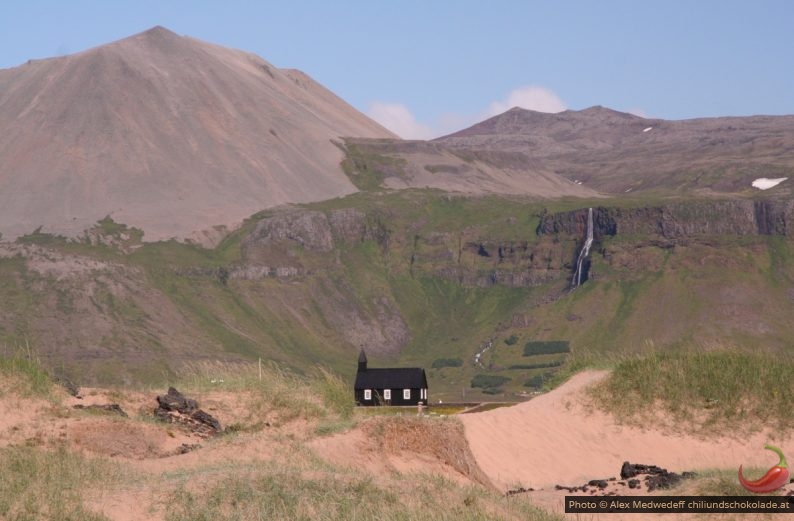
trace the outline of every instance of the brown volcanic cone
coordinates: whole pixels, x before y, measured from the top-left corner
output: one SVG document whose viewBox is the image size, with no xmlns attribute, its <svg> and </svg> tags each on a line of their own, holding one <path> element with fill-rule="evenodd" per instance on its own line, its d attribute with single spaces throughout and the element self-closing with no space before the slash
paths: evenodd
<svg viewBox="0 0 794 521">
<path fill-rule="evenodd" d="M 17 68 L 0 70 L 0 230 L 6 239 L 26 234 L 43 225 L 43 230 L 74 236 L 109 214 L 115 221 L 142 228 L 148 241 L 174 237 L 202 238 L 200 232 L 216 225 L 233 225 L 260 209 L 285 203 L 323 200 L 356 191 L 339 166 L 343 154 L 331 141 L 342 136 L 389 137 L 393 135 L 299 71 L 277 69 L 257 56 L 181 36 L 157 27 L 126 39 L 69 56 L 30 62 Z"/>
</svg>

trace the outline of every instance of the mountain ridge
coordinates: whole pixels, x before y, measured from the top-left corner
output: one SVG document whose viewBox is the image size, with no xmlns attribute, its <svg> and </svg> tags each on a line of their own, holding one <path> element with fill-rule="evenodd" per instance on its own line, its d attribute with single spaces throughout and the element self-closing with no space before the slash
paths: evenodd
<svg viewBox="0 0 794 521">
<path fill-rule="evenodd" d="M 559 176 L 564 181 L 583 186 L 603 195 L 617 195 L 640 191 L 660 191 L 679 196 L 711 194 L 753 195 L 752 180 L 761 177 L 794 177 L 794 116 L 736 116 L 682 120 L 649 119 L 599 106 L 580 110 L 569 110 L 553 114 L 514 108 L 454 133 L 429 141 L 439 150 L 463 157 L 482 159 L 496 169 L 514 169 L 529 182 L 533 175 Z M 783 184 L 772 192 L 783 194 L 791 193 Z"/>
</svg>

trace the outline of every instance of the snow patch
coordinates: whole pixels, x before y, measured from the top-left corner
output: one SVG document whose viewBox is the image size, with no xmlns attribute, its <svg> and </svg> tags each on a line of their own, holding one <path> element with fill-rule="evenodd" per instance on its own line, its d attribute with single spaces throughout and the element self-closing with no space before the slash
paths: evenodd
<svg viewBox="0 0 794 521">
<path fill-rule="evenodd" d="M 771 179 L 767 178 L 760 178 L 756 179 L 752 182 L 752 186 L 761 190 L 766 190 L 776 186 L 782 182 L 788 179 L 786 176 L 782 178 Z"/>
<path fill-rule="evenodd" d="M 646 133 L 653 129 L 652 125 L 651 127 L 647 127 L 642 131 Z"/>
</svg>

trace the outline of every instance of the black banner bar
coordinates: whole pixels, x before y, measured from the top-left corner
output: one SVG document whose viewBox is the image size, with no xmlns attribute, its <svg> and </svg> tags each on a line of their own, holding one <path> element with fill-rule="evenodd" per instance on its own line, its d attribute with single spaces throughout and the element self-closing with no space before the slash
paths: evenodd
<svg viewBox="0 0 794 521">
<path fill-rule="evenodd" d="M 565 513 L 732 513 L 794 513 L 794 496 L 632 496 L 565 496 Z"/>
</svg>

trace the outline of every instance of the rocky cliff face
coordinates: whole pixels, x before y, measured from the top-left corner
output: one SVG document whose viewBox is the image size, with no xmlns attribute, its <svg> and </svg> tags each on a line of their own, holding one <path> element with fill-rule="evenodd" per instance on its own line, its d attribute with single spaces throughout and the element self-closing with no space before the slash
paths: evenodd
<svg viewBox="0 0 794 521">
<path fill-rule="evenodd" d="M 351 208 L 328 211 L 291 210 L 263 218 L 243 243 L 245 262 L 231 269 L 231 278 L 253 279 L 266 277 L 291 278 L 305 276 L 327 268 L 338 250 L 372 241 L 398 266 L 404 261 L 412 277 L 428 276 L 456 282 L 464 286 L 485 288 L 497 285 L 518 288 L 528 288 L 568 278 L 587 226 L 587 208 L 555 213 L 542 211 L 535 235 L 520 240 L 482 231 L 473 226 L 454 231 L 412 232 L 410 228 L 395 227 L 386 217 Z M 597 243 L 610 236 L 643 236 L 643 241 L 666 247 L 680 240 L 711 236 L 789 235 L 793 233 L 794 201 L 778 200 L 721 200 L 682 202 L 634 208 L 616 207 L 594 207 L 594 237 Z"/>
<path fill-rule="evenodd" d="M 794 218 L 794 201 L 784 200 L 724 200 L 720 201 L 707 201 L 685 202 L 652 207 L 628 208 L 594 208 L 594 233 L 597 239 L 605 236 L 643 234 L 661 236 L 668 239 L 674 239 L 708 235 L 775 235 L 788 236 L 793 233 L 792 222 Z M 587 208 L 561 213 L 543 213 L 538 229 L 538 235 L 550 235 L 565 234 L 575 236 L 582 236 L 586 222 Z"/>
<path fill-rule="evenodd" d="M 358 209 L 348 208 L 327 212 L 300 210 L 286 212 L 262 219 L 251 234 L 243 242 L 245 264 L 232 268 L 231 278 L 250 278 L 307 275 L 312 272 L 311 266 L 322 269 L 321 264 L 334 257 L 327 255 L 335 250 L 370 241 L 375 243 L 390 257 L 406 255 L 411 276 L 432 276 L 456 282 L 468 287 L 490 287 L 496 285 L 512 287 L 532 287 L 554 280 L 568 273 L 570 261 L 566 246 L 554 241 L 529 237 L 525 240 L 511 240 L 485 235 L 472 228 L 454 232 L 433 232 L 411 235 L 410 230 L 390 230 L 380 215 L 368 215 Z"/>
<path fill-rule="evenodd" d="M 383 244 L 388 240 L 388 232 L 376 216 L 368 217 L 365 213 L 353 208 L 346 208 L 325 212 L 305 210 L 292 210 L 264 218 L 258 222 L 254 230 L 244 241 L 244 248 L 249 259 L 255 257 L 258 251 L 286 244 L 298 246 L 307 251 L 325 253 L 330 252 L 334 247 L 334 240 L 348 245 L 370 240 Z"/>
</svg>

